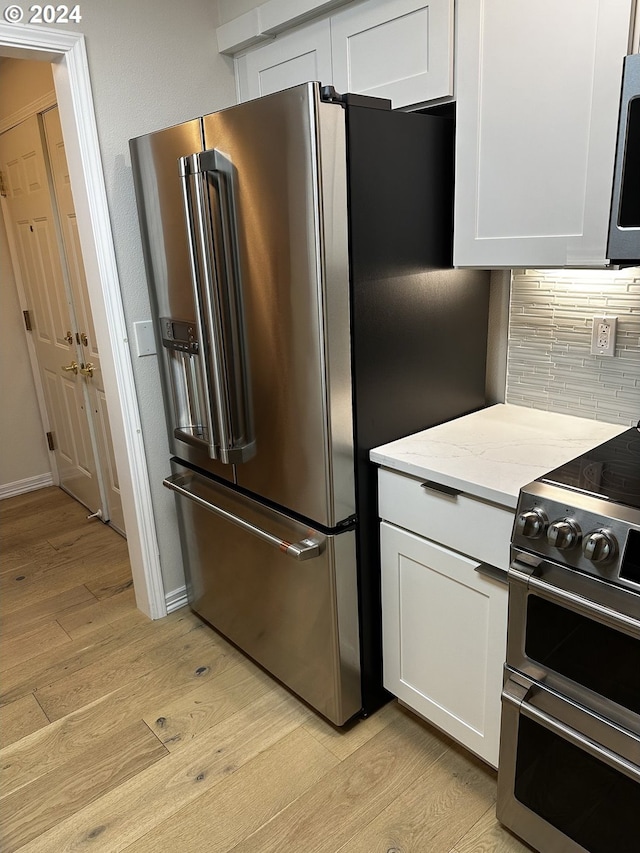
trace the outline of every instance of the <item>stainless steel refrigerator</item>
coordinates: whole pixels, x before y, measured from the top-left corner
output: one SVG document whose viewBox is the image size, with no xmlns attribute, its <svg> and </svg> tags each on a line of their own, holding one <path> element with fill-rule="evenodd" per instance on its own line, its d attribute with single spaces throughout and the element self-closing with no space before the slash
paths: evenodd
<svg viewBox="0 0 640 853">
<path fill-rule="evenodd" d="M 338 94 L 310 82 L 131 141 L 131 155 L 150 292 L 153 303 L 173 472 L 163 482 L 175 492 L 190 606 L 210 624 L 335 725 L 373 711 L 389 697 L 382 688 L 380 589 L 375 467 L 367 460 L 370 448 L 484 406 L 488 278 L 485 272 L 452 270 L 453 121 L 449 117 L 392 112 L 388 101 Z"/>
</svg>

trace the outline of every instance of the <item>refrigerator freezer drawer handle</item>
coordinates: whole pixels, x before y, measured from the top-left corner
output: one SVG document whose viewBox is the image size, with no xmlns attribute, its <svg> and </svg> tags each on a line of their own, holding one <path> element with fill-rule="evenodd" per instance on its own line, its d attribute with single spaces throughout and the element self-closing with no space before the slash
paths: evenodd
<svg viewBox="0 0 640 853">
<path fill-rule="evenodd" d="M 181 484 L 182 475 L 177 476 L 167 478 L 162 482 L 167 488 L 194 502 L 203 508 L 238 526 L 273 546 L 287 555 L 299 561 L 311 559 L 320 555 L 322 544 L 312 539 L 304 539 L 295 543 L 291 543 L 278 537 L 223 509 L 205 500 Z"/>
</svg>

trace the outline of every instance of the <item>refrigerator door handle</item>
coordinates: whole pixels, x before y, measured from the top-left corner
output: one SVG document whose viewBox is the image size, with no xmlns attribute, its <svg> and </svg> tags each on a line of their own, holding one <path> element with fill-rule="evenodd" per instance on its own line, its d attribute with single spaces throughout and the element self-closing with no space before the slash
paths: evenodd
<svg viewBox="0 0 640 853">
<path fill-rule="evenodd" d="M 233 191 L 234 173 L 232 164 L 217 149 L 181 158 L 179 164 L 189 236 L 189 250 L 195 301 L 201 340 L 203 373 L 207 391 L 204 412 L 208 430 L 208 454 L 226 464 L 241 463 L 253 457 L 255 452 L 247 363 L 248 363 L 242 303 L 242 292 L 236 235 Z M 216 203 L 211 205 L 210 184 L 215 187 Z M 215 409 L 211 404 L 211 396 L 215 402 Z"/>
<path fill-rule="evenodd" d="M 322 551 L 322 543 L 310 538 L 292 543 L 280 538 L 242 518 L 206 500 L 188 488 L 189 478 L 181 474 L 169 476 L 163 481 L 163 485 L 178 494 L 194 502 L 208 511 L 234 524 L 271 545 L 287 555 L 299 561 L 309 560 L 320 555 Z"/>
</svg>

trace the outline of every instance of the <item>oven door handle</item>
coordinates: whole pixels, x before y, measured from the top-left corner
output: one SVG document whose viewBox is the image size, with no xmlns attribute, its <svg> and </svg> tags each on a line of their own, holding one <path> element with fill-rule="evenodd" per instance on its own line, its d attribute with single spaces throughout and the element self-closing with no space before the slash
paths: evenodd
<svg viewBox="0 0 640 853">
<path fill-rule="evenodd" d="M 512 682 L 510 678 L 502 691 L 502 698 L 517 707 L 520 713 L 551 731 L 598 760 L 619 771 L 636 782 L 640 782 L 640 767 L 590 739 L 538 708 L 526 699 L 530 691 L 526 691 L 525 698 L 522 698 L 522 685 L 516 684 L 512 687 Z M 620 731 L 622 730 L 609 721 L 609 724 Z"/>
<path fill-rule="evenodd" d="M 548 583 L 535 575 L 535 568 L 514 559 L 508 571 L 509 580 L 521 583 L 533 590 L 543 593 L 546 598 L 560 604 L 567 604 L 586 615 L 595 617 L 597 620 L 623 630 L 630 630 L 636 634 L 640 634 L 640 621 L 631 617 L 572 592 Z"/>
</svg>

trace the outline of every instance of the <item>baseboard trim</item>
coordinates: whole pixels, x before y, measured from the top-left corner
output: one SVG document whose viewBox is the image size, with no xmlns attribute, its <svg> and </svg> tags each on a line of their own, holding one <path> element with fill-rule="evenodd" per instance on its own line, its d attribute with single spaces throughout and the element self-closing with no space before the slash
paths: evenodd
<svg viewBox="0 0 640 853">
<path fill-rule="evenodd" d="M 165 594 L 165 603 L 168 614 L 188 604 L 188 602 L 186 586 L 182 586 Z"/>
<path fill-rule="evenodd" d="M 0 500 L 10 498 L 25 493 L 54 485 L 52 474 L 49 473 L 32 477 L 6 484 L 0 486 Z"/>
</svg>

